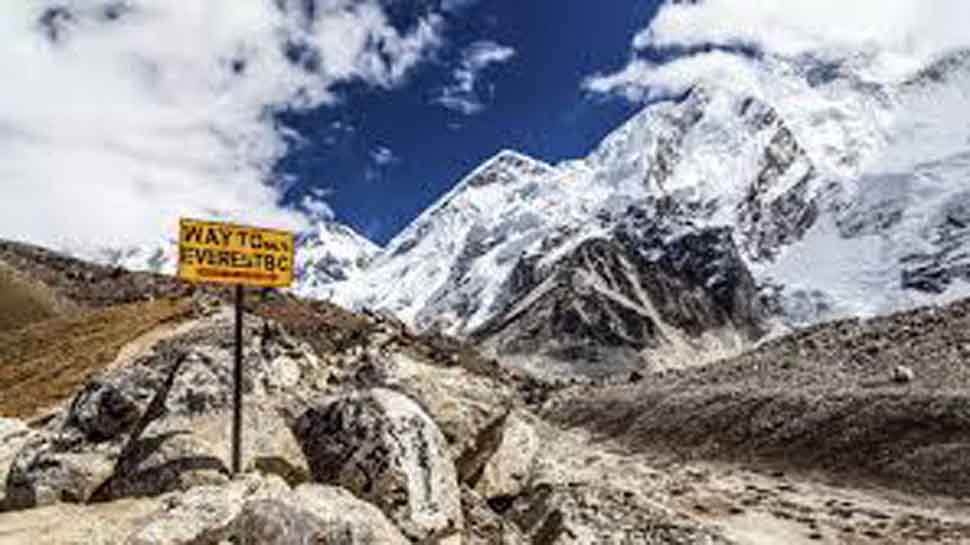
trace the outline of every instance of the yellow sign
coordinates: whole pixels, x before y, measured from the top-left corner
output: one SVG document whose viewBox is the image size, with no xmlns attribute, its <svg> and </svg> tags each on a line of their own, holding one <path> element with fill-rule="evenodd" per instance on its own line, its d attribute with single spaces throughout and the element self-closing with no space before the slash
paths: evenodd
<svg viewBox="0 0 970 545">
<path fill-rule="evenodd" d="M 294 260 L 294 235 L 289 232 L 223 223 L 182 219 L 180 223 L 178 276 L 188 281 L 246 285 L 268 287 L 284 287 L 292 284 Z"/>
</svg>

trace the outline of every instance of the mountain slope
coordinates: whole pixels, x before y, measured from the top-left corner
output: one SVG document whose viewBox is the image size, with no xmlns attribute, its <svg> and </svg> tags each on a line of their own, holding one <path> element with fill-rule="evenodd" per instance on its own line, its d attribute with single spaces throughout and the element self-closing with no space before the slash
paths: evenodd
<svg viewBox="0 0 970 545">
<path fill-rule="evenodd" d="M 750 344 L 764 328 L 765 317 L 791 328 L 846 316 L 879 314 L 970 295 L 967 243 L 970 202 L 965 186 L 970 170 L 970 126 L 962 113 L 970 107 L 970 54 L 957 52 L 903 82 L 870 82 L 851 64 L 824 66 L 813 60 L 764 59 L 761 72 L 752 81 L 694 88 L 686 96 L 650 105 L 604 139 L 588 158 L 551 166 L 513 152 L 503 152 L 472 173 L 403 232 L 363 275 L 338 285 L 333 298 L 347 305 L 390 310 L 418 329 L 468 336 L 505 348 L 504 354 L 543 352 L 534 341 L 539 330 L 548 355 L 572 343 L 585 345 L 587 355 L 621 342 L 621 358 L 657 363 L 686 344 L 703 348 L 703 334 L 727 327 L 735 350 Z M 732 297 L 747 300 L 752 310 L 697 330 L 648 309 L 664 307 L 663 293 L 648 288 L 662 283 L 642 271 L 670 258 L 686 235 L 702 238 L 724 231 L 714 246 L 688 249 L 690 263 L 700 263 L 709 255 L 738 255 L 738 260 L 707 268 L 711 283 L 721 275 L 754 279 L 731 287 Z M 634 302 L 603 288 L 629 275 L 640 276 L 648 297 Z M 670 288 L 682 314 L 708 287 L 689 283 Z M 555 319 L 571 306 L 589 324 L 598 323 L 596 336 L 565 327 Z M 589 261 L 583 254 L 595 247 L 615 249 L 611 259 Z M 585 276 L 597 302 L 577 291 L 575 278 Z M 625 229 L 632 220 L 649 228 Z"/>
<path fill-rule="evenodd" d="M 381 252 L 380 248 L 345 225 L 331 221 L 323 221 L 316 224 L 311 231 L 301 234 L 297 242 L 296 269 L 297 284 L 294 291 L 299 294 L 318 294 L 325 293 L 330 285 L 360 275 Z"/>
</svg>

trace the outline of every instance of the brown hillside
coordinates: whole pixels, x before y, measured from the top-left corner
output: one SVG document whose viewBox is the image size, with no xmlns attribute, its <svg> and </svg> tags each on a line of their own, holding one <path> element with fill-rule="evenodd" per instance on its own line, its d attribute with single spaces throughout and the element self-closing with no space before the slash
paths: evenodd
<svg viewBox="0 0 970 545">
<path fill-rule="evenodd" d="M 0 333 L 0 416 L 15 417 L 28 417 L 43 409 L 72 396 L 90 375 L 112 362 L 124 345 L 164 323 L 189 317 L 192 303 L 182 300 L 160 299 L 152 302 L 124 305 L 74 316 L 45 320 L 17 330 Z"/>
</svg>

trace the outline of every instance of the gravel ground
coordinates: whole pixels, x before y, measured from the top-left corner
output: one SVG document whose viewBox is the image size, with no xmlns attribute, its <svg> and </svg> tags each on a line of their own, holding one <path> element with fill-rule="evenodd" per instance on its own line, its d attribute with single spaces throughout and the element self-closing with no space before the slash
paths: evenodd
<svg viewBox="0 0 970 545">
<path fill-rule="evenodd" d="M 776 467 L 819 470 L 838 478 L 880 483 L 904 491 L 966 497 L 970 494 L 970 299 L 941 308 L 924 309 L 867 321 L 852 320 L 826 324 L 772 341 L 743 356 L 702 367 L 643 377 L 637 384 L 597 388 L 584 386 L 562 392 L 544 406 L 545 417 L 567 426 L 581 426 L 640 451 L 653 450 L 684 460 L 717 459 L 771 464 Z M 912 371 L 912 381 L 894 382 L 894 370 L 901 365 Z"/>
</svg>

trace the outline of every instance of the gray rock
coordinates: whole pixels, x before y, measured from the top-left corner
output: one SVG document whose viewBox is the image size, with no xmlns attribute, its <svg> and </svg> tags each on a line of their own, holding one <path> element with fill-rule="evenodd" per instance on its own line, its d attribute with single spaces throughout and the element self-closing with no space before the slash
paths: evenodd
<svg viewBox="0 0 970 545">
<path fill-rule="evenodd" d="M 245 475 L 224 486 L 205 486 L 166 496 L 160 509 L 149 516 L 127 539 L 126 545 L 216 545 L 232 536 L 232 529 L 248 500 L 274 500 L 282 498 L 289 494 L 289 489 L 281 479 L 274 477 L 266 478 L 253 475 Z"/>
<path fill-rule="evenodd" d="M 154 496 L 177 490 L 186 490 L 198 486 L 223 484 L 227 482 L 229 472 L 225 465 L 208 444 L 186 433 L 171 432 L 140 438 L 133 443 L 121 455 L 110 479 L 98 490 L 93 499 L 100 501 L 110 501 L 129 497 Z"/>
<path fill-rule="evenodd" d="M 373 389 L 328 400 L 304 413 L 294 425 L 294 433 L 303 448 L 315 480 L 322 483 L 342 486 L 361 498 L 375 504 L 412 540 L 440 539 L 439 543 L 459 543 L 463 520 L 455 468 L 450 460 L 446 441 L 432 420 L 415 402 L 401 394 L 386 389 Z"/>
<path fill-rule="evenodd" d="M 452 457 L 456 459 L 470 449 L 474 448 L 476 439 L 487 426 L 508 411 L 509 407 L 515 405 L 515 396 L 508 386 L 490 378 L 456 367 L 445 368 L 426 363 L 402 353 L 393 353 L 381 357 L 372 365 L 373 371 L 365 370 L 357 375 L 372 375 L 371 380 L 363 382 L 372 387 L 384 387 L 402 392 L 419 403 L 435 422 L 451 446 Z"/>
<path fill-rule="evenodd" d="M 268 500 L 247 501 L 235 523 L 232 532 L 237 538 L 237 543 L 251 543 L 263 545 L 300 545 L 332 542 L 325 538 L 327 525 L 323 520 L 310 511 L 280 500 Z M 348 538 L 347 543 L 354 543 Z"/>
<path fill-rule="evenodd" d="M 65 434 L 40 434 L 24 444 L 15 456 L 6 479 L 6 509 L 23 509 L 53 504 L 61 501 L 81 503 L 87 502 L 95 492 L 110 476 L 114 465 L 110 453 L 102 451 L 86 451 L 80 449 L 81 443 L 80 438 Z"/>
<path fill-rule="evenodd" d="M 145 520 L 127 539 L 127 545 L 218 545 L 229 543 L 260 545 L 297 545 L 325 543 L 329 545 L 408 545 L 407 541 L 376 507 L 356 498 L 346 490 L 322 485 L 303 485 L 291 491 L 280 478 L 247 474 L 223 486 L 206 486 L 164 496 L 160 510 L 147 516 Z"/>
<path fill-rule="evenodd" d="M 477 442 L 476 449 L 463 456 L 458 465 L 461 481 L 468 484 L 486 499 L 510 498 L 519 495 L 526 485 L 534 461 L 540 446 L 539 436 L 530 422 L 531 417 L 523 412 L 513 412 L 499 420 L 483 432 Z"/>
<path fill-rule="evenodd" d="M 904 366 L 896 366 L 892 373 L 892 381 L 899 384 L 907 384 L 915 380 L 915 373 L 911 368 Z"/>
<path fill-rule="evenodd" d="M 240 536 L 244 542 L 266 545 L 298 545 L 322 543 L 329 545 L 407 545 L 408 541 L 400 533 L 375 506 L 361 501 L 345 490 L 339 488 L 316 485 L 303 485 L 287 498 L 278 500 L 256 500 L 247 502 L 234 526 L 236 535 Z"/>
<path fill-rule="evenodd" d="M 112 439 L 128 431 L 138 419 L 140 411 L 136 402 L 126 393 L 114 385 L 96 380 L 87 384 L 84 389 L 74 398 L 68 412 L 67 425 L 77 427 L 90 441 L 103 441 Z"/>
</svg>

